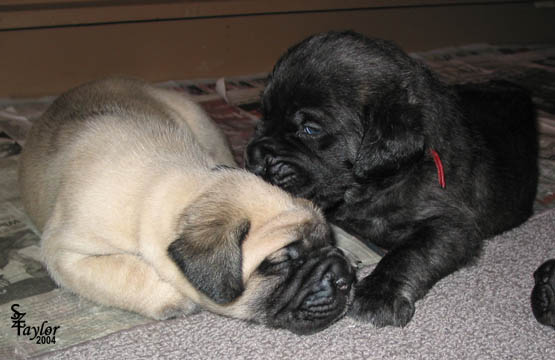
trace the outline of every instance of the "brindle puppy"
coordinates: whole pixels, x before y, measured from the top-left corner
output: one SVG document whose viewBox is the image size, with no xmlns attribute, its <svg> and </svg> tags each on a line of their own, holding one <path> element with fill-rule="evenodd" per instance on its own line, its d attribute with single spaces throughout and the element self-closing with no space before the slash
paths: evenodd
<svg viewBox="0 0 555 360">
<path fill-rule="evenodd" d="M 372 273 L 357 284 L 352 315 L 381 327 L 388 325 L 405 326 L 413 317 L 416 301 L 422 298 L 437 281 L 471 262 L 479 253 L 484 239 L 519 225 L 530 216 L 537 185 L 537 156 L 538 148 L 534 107 L 528 94 L 517 86 L 504 82 L 451 87 L 444 84 L 426 67 L 388 41 L 367 38 L 354 32 L 332 32 L 313 36 L 288 50 L 275 65 L 262 96 L 263 117 L 247 150 L 247 168 L 264 179 L 296 195 L 310 199 L 323 208 L 327 219 L 367 242 L 373 242 L 389 251 Z"/>
</svg>

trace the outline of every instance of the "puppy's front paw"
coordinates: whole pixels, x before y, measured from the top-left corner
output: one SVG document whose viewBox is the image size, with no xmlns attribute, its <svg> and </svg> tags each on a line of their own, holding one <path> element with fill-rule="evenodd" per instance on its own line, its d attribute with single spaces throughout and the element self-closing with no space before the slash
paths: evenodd
<svg viewBox="0 0 555 360">
<path fill-rule="evenodd" d="M 179 304 L 171 305 L 167 305 L 159 308 L 151 317 L 157 320 L 164 320 L 176 318 L 182 316 L 191 314 L 199 311 L 201 309 L 197 305 L 187 300 L 186 299 L 183 303 Z"/>
<path fill-rule="evenodd" d="M 555 327 L 555 259 L 544 262 L 534 273 L 535 284 L 531 296 L 531 304 L 533 313 L 536 318 L 541 324 L 553 326 Z"/>
<path fill-rule="evenodd" d="M 376 276 L 372 274 L 361 281 L 356 285 L 355 292 L 355 298 L 350 313 L 351 316 L 358 320 L 372 323 L 375 327 L 393 326 L 404 327 L 412 319 L 415 309 L 414 302 L 407 297 L 406 291 L 403 291 L 401 284 L 391 279 L 387 279 L 382 276 Z"/>
<path fill-rule="evenodd" d="M 169 284 L 165 282 L 159 282 L 158 284 L 156 296 L 152 298 L 137 310 L 139 312 L 148 317 L 158 320 L 165 320 L 191 314 L 200 311 L 200 306 L 182 295 Z"/>
</svg>

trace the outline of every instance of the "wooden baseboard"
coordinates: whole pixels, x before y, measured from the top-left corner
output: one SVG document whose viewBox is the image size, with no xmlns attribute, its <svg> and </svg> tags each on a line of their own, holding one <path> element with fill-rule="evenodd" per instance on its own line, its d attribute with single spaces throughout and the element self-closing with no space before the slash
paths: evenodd
<svg viewBox="0 0 555 360">
<path fill-rule="evenodd" d="M 452 5 L 409 6 L 326 10 L 195 17 L 174 19 L 148 19 L 99 23 L 88 23 L 30 27 L 11 27 L 0 30 L 0 97 L 11 96 L 17 97 L 56 94 L 82 82 L 114 74 L 137 76 L 153 81 L 243 75 L 268 71 L 283 51 L 296 42 L 313 33 L 329 30 L 352 29 L 373 36 L 394 40 L 409 52 L 479 42 L 511 43 L 520 42 L 555 42 L 555 8 L 537 8 L 528 2 L 497 2 L 482 4 L 465 2 Z"/>
</svg>

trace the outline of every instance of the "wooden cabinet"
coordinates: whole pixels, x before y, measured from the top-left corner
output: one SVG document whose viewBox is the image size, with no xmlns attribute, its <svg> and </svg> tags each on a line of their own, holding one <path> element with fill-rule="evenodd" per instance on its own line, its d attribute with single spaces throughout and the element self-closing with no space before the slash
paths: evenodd
<svg viewBox="0 0 555 360">
<path fill-rule="evenodd" d="M 241 75 L 268 71 L 278 57 L 288 46 L 313 33 L 333 29 L 353 29 L 369 35 L 393 40 L 409 51 L 477 42 L 538 42 L 555 41 L 555 8 L 536 7 L 534 2 L 510 1 L 474 1 L 458 0 L 444 1 L 282 0 L 75 0 L 0 0 L 0 96 L 32 96 L 57 93 L 84 81 L 113 74 L 133 75 L 156 81 L 163 80 Z"/>
</svg>

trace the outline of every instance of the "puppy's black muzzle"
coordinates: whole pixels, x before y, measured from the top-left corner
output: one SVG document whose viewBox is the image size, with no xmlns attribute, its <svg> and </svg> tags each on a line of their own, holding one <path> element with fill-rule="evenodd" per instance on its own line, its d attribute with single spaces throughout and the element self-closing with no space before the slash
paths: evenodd
<svg viewBox="0 0 555 360">
<path fill-rule="evenodd" d="M 260 177 L 270 183 L 295 194 L 298 189 L 305 185 L 308 179 L 305 173 L 295 162 L 294 158 L 288 155 L 284 149 L 278 149 L 276 143 L 266 137 L 254 138 L 248 145 L 245 152 L 245 168 L 249 171 Z"/>
<path fill-rule="evenodd" d="M 285 328 L 297 334 L 310 334 L 324 329 L 342 317 L 347 311 L 352 300 L 355 275 L 353 270 L 344 254 L 338 249 L 331 246 L 323 249 L 315 250 L 303 264 L 289 271 L 290 275 L 288 281 L 276 293 L 269 313 L 273 315 L 269 321 L 272 327 Z"/>
<path fill-rule="evenodd" d="M 317 273 L 316 277 L 322 277 L 310 288 L 310 292 L 303 298 L 299 308 L 309 311 L 312 315 L 316 317 L 320 316 L 325 317 L 330 311 L 333 312 L 336 297 L 346 294 L 350 289 L 353 282 L 352 275 L 342 261 L 330 261 L 330 263 L 324 265 L 324 271 L 323 275 Z"/>
</svg>

